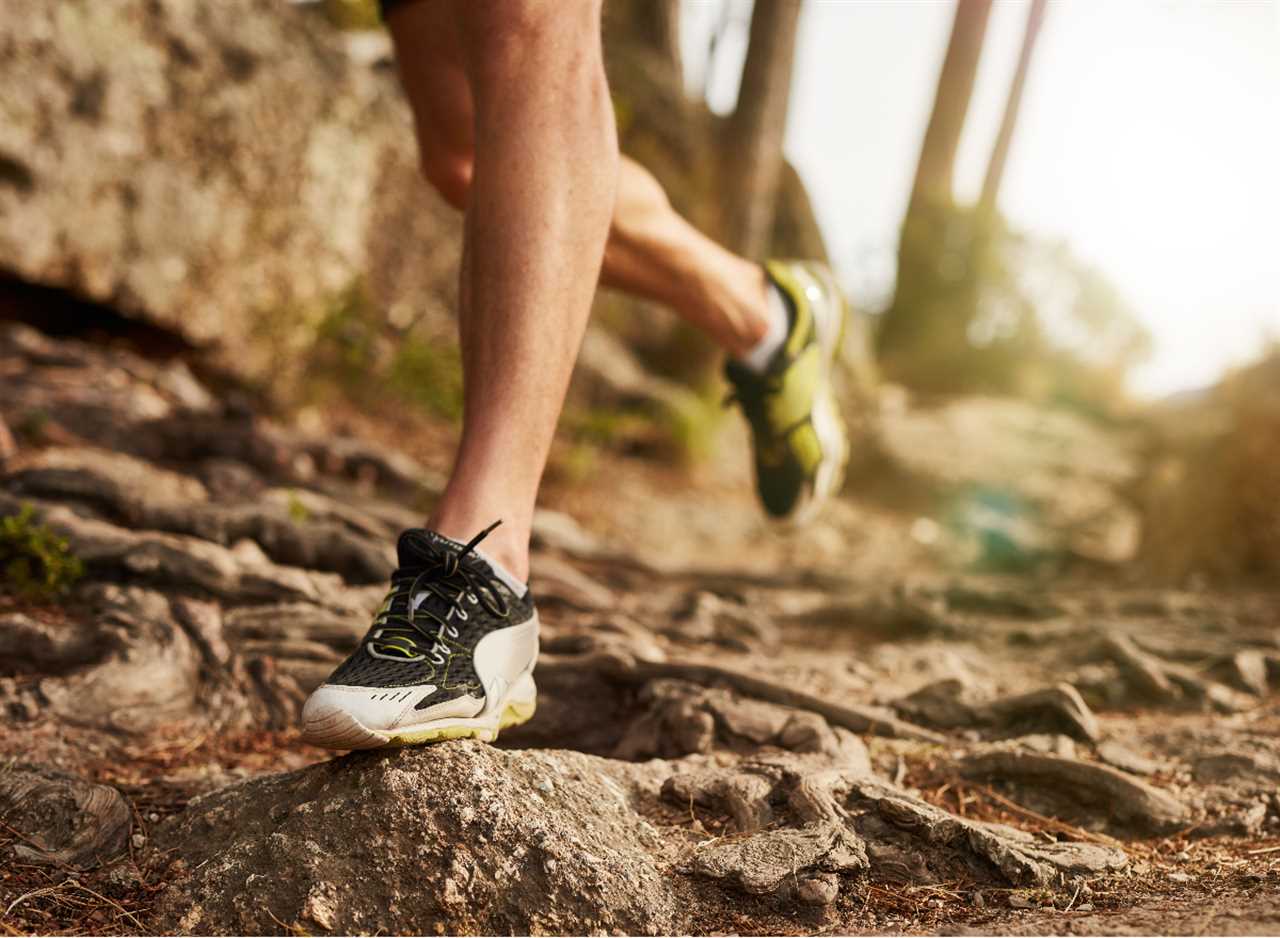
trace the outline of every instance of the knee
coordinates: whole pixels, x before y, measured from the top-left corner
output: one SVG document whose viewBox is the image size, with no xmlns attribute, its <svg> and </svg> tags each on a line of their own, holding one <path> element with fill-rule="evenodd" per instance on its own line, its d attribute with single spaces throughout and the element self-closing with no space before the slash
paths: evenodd
<svg viewBox="0 0 1280 938">
<path fill-rule="evenodd" d="M 429 135 L 419 133 L 419 158 L 422 175 L 433 188 L 451 205 L 460 210 L 465 209 L 473 172 L 473 156 L 471 152 L 452 147 Z"/>
<path fill-rule="evenodd" d="M 502 0 L 502 2 L 470 4 L 466 13 L 464 34 L 473 80 L 482 84 L 486 78 L 508 81 L 515 73 L 527 71 L 532 62 L 555 63 L 560 76 L 571 81 L 583 79 L 594 80 L 600 72 L 601 0 L 579 0 L 566 4 L 561 0 Z"/>
</svg>

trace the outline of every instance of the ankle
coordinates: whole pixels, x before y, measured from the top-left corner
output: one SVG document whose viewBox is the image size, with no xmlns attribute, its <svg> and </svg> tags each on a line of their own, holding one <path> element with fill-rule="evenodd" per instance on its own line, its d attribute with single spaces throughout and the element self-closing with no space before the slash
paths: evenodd
<svg viewBox="0 0 1280 938">
<path fill-rule="evenodd" d="M 726 317 L 733 325 L 734 339 L 732 346 L 726 349 L 730 355 L 737 358 L 747 354 L 773 331 L 772 312 L 769 302 L 770 284 L 763 268 L 759 265 L 740 259 L 736 259 L 740 266 L 733 277 L 726 281 L 730 291 L 723 299 L 727 310 Z"/>
<path fill-rule="evenodd" d="M 507 572 L 521 581 L 527 583 L 529 575 L 528 551 L 530 536 L 529 528 L 504 519 L 502 524 L 491 531 L 477 547 L 482 550 L 487 557 L 501 565 Z M 486 518 L 482 523 L 465 516 L 454 515 L 439 509 L 427 520 L 426 527 L 459 543 L 467 542 L 497 518 Z"/>
</svg>

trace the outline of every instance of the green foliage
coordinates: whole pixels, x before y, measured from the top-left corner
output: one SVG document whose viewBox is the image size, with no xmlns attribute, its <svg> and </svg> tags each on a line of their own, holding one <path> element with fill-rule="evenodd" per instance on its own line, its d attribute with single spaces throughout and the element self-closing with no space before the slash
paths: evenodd
<svg viewBox="0 0 1280 938">
<path fill-rule="evenodd" d="M 331 23 L 342 29 L 370 29 L 377 28 L 382 24 L 376 0 L 324 0 L 324 12 Z"/>
<path fill-rule="evenodd" d="M 311 516 L 311 512 L 302 499 L 296 491 L 290 490 L 287 502 L 287 509 L 290 519 L 294 522 L 299 524 L 307 522 Z"/>
<path fill-rule="evenodd" d="M 461 415 L 463 387 L 461 363 L 456 341 L 434 341 L 413 331 L 397 332 L 388 325 L 382 312 L 372 303 L 359 280 L 334 297 L 319 320 L 312 345 L 307 352 L 306 380 L 312 397 L 322 397 L 329 387 L 336 387 L 351 400 L 370 405 L 389 401 L 418 408 L 434 415 L 454 419 Z"/>
<path fill-rule="evenodd" d="M 1000 218 L 943 203 L 915 208 L 905 221 L 900 248 L 898 282 L 894 302 L 881 321 L 876 338 L 882 368 L 890 378 L 923 391 L 949 393 L 983 392 L 1013 394 L 1070 406 L 1093 413 L 1108 413 L 1123 399 L 1125 374 L 1148 353 L 1150 338 L 1112 284 L 1098 271 L 1080 262 L 1064 246 L 1010 231 Z"/>
<path fill-rule="evenodd" d="M 455 346 L 440 346 L 406 335 L 395 349 L 389 368 L 389 380 L 391 388 L 404 398 L 440 416 L 458 418 L 462 415 L 463 393 L 463 377 L 460 357 Z"/>
<path fill-rule="evenodd" d="M 67 542 L 45 526 L 35 523 L 33 509 L 27 504 L 17 514 L 0 518 L 0 568 L 3 572 L 3 587 L 29 599 L 51 600 L 64 596 L 83 574 L 83 563 L 70 552 Z"/>
</svg>

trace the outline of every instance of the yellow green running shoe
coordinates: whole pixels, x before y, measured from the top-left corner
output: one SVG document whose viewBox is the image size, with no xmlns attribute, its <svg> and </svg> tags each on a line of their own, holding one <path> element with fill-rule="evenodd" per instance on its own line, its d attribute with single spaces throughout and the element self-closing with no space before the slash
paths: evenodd
<svg viewBox="0 0 1280 938">
<path fill-rule="evenodd" d="M 831 271 L 819 262 L 771 260 L 764 265 L 769 279 L 786 299 L 790 321 L 786 340 L 761 374 L 732 359 L 725 366 L 725 375 L 733 387 L 732 398 L 740 404 L 752 430 L 758 493 L 768 514 L 776 518 L 796 522 L 809 519 L 824 499 L 840 489 L 848 454 L 848 440 L 833 386 L 834 367 L 847 311 L 846 303 Z"/>
</svg>

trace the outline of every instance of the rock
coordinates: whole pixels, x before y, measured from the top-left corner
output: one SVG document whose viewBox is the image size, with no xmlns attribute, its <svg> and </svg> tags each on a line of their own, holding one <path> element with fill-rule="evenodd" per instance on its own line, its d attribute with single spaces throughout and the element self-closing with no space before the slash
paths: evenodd
<svg viewBox="0 0 1280 938">
<path fill-rule="evenodd" d="M 355 525 L 329 511 L 329 517 L 313 518 L 306 504 L 320 502 L 322 495 L 284 503 L 272 498 L 229 504 L 210 504 L 205 487 L 195 479 L 165 470 L 136 458 L 103 450 L 53 448 L 41 452 L 33 464 L 5 480 L 5 487 L 17 494 L 87 505 L 115 521 L 132 527 L 189 535 L 226 546 L 248 538 L 261 547 L 270 559 L 282 563 L 341 573 L 349 582 L 384 582 L 394 566 L 393 547 L 386 532 L 368 533 L 369 523 Z"/>
<path fill-rule="evenodd" d="M 834 903 L 839 893 L 839 878 L 832 872 L 808 877 L 800 881 L 796 891 L 797 898 L 804 904 L 818 906 L 827 906 Z"/>
<path fill-rule="evenodd" d="M 74 777 L 42 768 L 0 768 L 0 815 L 6 826 L 23 838 L 9 847 L 14 857 L 24 863 L 85 868 L 113 859 L 126 849 L 132 822 L 132 814 L 128 803 L 117 790 L 109 786 L 90 783 Z"/>
<path fill-rule="evenodd" d="M 329 299 L 361 275 L 381 302 L 441 308 L 440 283 L 451 275 L 458 251 L 458 221 L 420 181 L 409 117 L 390 70 L 374 70 L 349 56 L 340 37 L 320 18 L 293 7 L 233 0 L 210 7 L 191 0 L 131 0 L 58 11 L 35 0 L 15 0 L 0 32 L 6 49 L 0 81 L 6 117 L 0 132 L 0 152 L 18 183 L 0 185 L 0 266 L 27 281 L 64 289 L 163 327 L 196 344 L 220 343 L 229 366 L 262 375 L 283 365 Z M 269 320 L 278 344 L 250 341 L 253 329 Z M 199 395 L 182 381 L 176 393 L 194 403 Z"/>
<path fill-rule="evenodd" d="M 977 722 L 974 698 L 976 691 L 972 682 L 956 678 L 951 678 L 932 682 L 893 702 L 893 708 L 908 718 L 926 725 L 942 729 L 971 726 Z"/>
<path fill-rule="evenodd" d="M 696 848 L 685 868 L 696 875 L 717 880 L 752 895 L 774 894 L 787 890 L 798 877 L 810 878 L 808 874 L 860 872 L 869 866 L 865 850 L 857 839 L 836 826 L 815 824 L 800 828 L 757 832 L 745 838 Z M 808 888 L 804 893 L 819 898 L 835 890 L 830 880 L 824 880 L 817 886 Z"/>
<path fill-rule="evenodd" d="M 1241 783 L 1266 786 L 1273 786 L 1280 778 L 1280 760 L 1268 753 L 1255 753 L 1244 751 L 1222 751 L 1199 755 L 1193 760 L 1192 771 L 1194 778 L 1199 782 L 1210 784 Z"/>
<path fill-rule="evenodd" d="M 1226 683 L 1239 690 L 1259 696 L 1265 696 L 1269 690 L 1269 680 L 1267 658 L 1261 651 L 1254 649 L 1244 649 L 1234 654 L 1216 670 Z"/>
<path fill-rule="evenodd" d="M 260 934 L 303 919 L 339 932 L 482 933 L 665 933 L 680 930 L 672 886 L 660 871 L 660 848 L 652 832 L 626 804 L 627 766 L 568 751 L 511 752 L 465 743 L 350 756 L 284 775 L 253 779 L 203 797 L 154 831 L 147 859 L 154 868 L 172 867 L 171 880 L 158 898 L 156 927 L 163 931 Z M 559 780 L 551 794 L 538 789 L 538 783 L 550 775 Z"/>
<path fill-rule="evenodd" d="M 873 875 L 885 876 L 882 866 L 892 866 L 894 880 L 901 882 L 917 881 L 943 863 L 956 863 L 948 854 L 959 851 L 963 870 L 988 877 L 993 869 L 1000 875 L 994 882 L 1016 886 L 1054 886 L 1067 878 L 1099 876 L 1126 868 L 1128 859 L 1122 850 L 1096 844 L 1060 842 L 1046 843 L 1026 832 L 1002 825 L 973 821 L 956 816 L 873 780 L 853 783 L 853 790 L 861 806 L 872 809 L 858 819 L 856 827 L 868 841 L 878 836 L 881 842 L 874 851 L 869 847 Z M 885 836 L 885 826 L 908 833 L 915 841 L 906 847 Z"/>
<path fill-rule="evenodd" d="M 1150 832 L 1165 831 L 1185 822 L 1190 813 L 1186 806 L 1166 792 L 1113 768 L 1055 756 L 1013 751 L 995 751 L 975 755 L 962 760 L 959 770 L 968 777 L 997 779 L 1022 785 L 1044 796 L 1098 808 L 1109 822 Z"/>
</svg>

